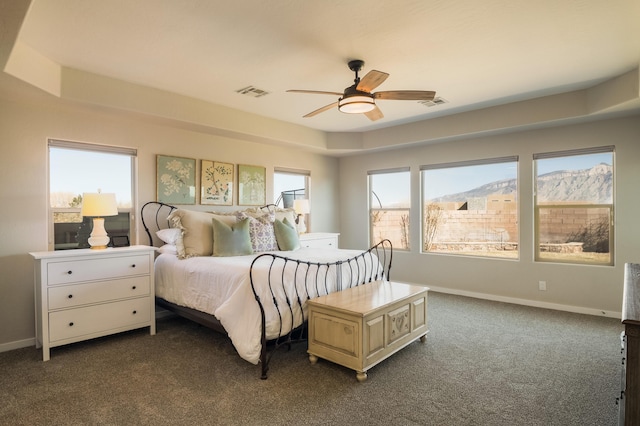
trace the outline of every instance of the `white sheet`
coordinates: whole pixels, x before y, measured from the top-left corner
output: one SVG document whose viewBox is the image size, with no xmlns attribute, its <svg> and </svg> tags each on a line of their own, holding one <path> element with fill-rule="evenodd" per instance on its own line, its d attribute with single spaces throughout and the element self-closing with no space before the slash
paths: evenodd
<svg viewBox="0 0 640 426">
<path fill-rule="evenodd" d="M 156 295 L 170 302 L 214 315 L 223 325 L 240 356 L 253 364 L 258 364 L 261 348 L 261 314 L 252 289 L 249 274 L 251 262 L 259 255 L 228 257 L 197 257 L 180 260 L 175 255 L 161 254 L 156 260 Z M 254 281 L 265 309 L 267 340 L 290 331 L 292 322 L 297 328 L 306 316 L 306 303 L 303 307 L 304 312 L 300 312 L 295 302 L 293 313 L 289 309 L 282 293 L 275 295 L 283 320 L 281 324 L 268 286 L 264 285 L 270 272 L 272 280 L 282 278 L 282 264 L 271 267 L 272 257 L 262 257 L 254 267 Z M 296 268 L 296 263 L 289 263 L 285 272 L 286 292 L 290 299 L 296 299 L 296 288 L 292 285 L 295 277 L 298 294 L 302 293 L 305 282 L 314 284 L 305 290 L 313 297 L 328 291 L 324 287 L 324 273 L 318 281 L 322 286 L 315 288 L 317 268 L 304 266 Z M 291 252 L 272 252 L 277 255 L 311 262 L 330 263 L 354 257 L 363 251 L 319 248 L 304 248 Z M 380 269 L 376 258 L 367 256 L 359 261 L 359 268 L 342 267 L 342 282 L 346 283 L 349 277 L 363 276 L 365 269 L 371 272 L 371 261 Z M 335 280 L 331 278 L 328 292 L 337 291 Z"/>
</svg>

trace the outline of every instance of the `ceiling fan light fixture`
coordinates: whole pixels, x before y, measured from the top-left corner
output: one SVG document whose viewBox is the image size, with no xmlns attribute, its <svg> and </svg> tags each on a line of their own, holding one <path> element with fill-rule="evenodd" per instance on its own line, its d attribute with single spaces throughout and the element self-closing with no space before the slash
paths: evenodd
<svg viewBox="0 0 640 426">
<path fill-rule="evenodd" d="M 375 108 L 375 103 L 373 98 L 369 96 L 356 95 L 343 98 L 339 99 L 338 107 L 341 112 L 353 114 L 358 113 L 365 113 L 370 111 Z"/>
</svg>

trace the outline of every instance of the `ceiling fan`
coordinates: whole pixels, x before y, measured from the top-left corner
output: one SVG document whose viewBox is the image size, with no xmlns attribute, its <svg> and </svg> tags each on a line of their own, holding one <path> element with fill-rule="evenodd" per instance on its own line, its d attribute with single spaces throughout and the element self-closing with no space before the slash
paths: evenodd
<svg viewBox="0 0 640 426">
<path fill-rule="evenodd" d="M 340 111 L 346 113 L 362 113 L 373 121 L 383 118 L 383 114 L 376 104 L 374 99 L 395 100 L 425 100 L 429 101 L 434 99 L 435 95 L 434 91 L 403 90 L 395 91 L 387 91 L 371 92 L 377 87 L 385 81 L 390 74 L 375 70 L 371 70 L 361 79 L 358 74 L 364 65 L 364 61 L 360 60 L 352 60 L 347 63 L 349 67 L 355 74 L 355 79 L 353 85 L 345 89 L 343 93 L 326 91 L 302 90 L 287 90 L 287 92 L 315 94 L 336 95 L 341 97 L 337 101 L 304 115 L 305 118 L 312 117 L 337 106 Z"/>
</svg>

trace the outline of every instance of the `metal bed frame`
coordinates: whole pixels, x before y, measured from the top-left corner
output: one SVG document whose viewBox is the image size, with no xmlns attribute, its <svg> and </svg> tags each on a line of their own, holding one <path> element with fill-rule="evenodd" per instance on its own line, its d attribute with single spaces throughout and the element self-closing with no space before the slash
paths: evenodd
<svg viewBox="0 0 640 426">
<path fill-rule="evenodd" d="M 312 296 L 330 293 L 329 282 L 334 282 L 338 291 L 379 280 L 389 280 L 392 261 L 392 246 L 390 240 L 383 240 L 362 253 L 342 261 L 328 263 L 303 261 L 286 257 L 275 253 L 264 253 L 257 255 L 248 271 L 253 292 L 261 314 L 261 379 L 267 379 L 268 364 L 276 350 L 284 346 L 290 348 L 292 343 L 307 341 L 307 325 L 305 320 L 300 326 L 287 330 L 282 327 L 283 315 L 290 315 L 292 319 L 294 309 L 302 311 L 305 304 Z M 141 220 L 151 246 L 158 246 L 163 243 L 154 235 L 156 231 L 170 226 L 167 216 L 178 207 L 159 202 L 148 202 L 141 208 Z M 159 306 L 214 330 L 227 334 L 223 326 L 215 316 L 192 309 L 174 304 L 156 297 L 156 302 Z M 276 338 L 267 340 L 265 308 L 266 303 L 277 310 L 280 321 L 280 330 Z M 257 261 L 269 263 L 267 283 L 258 283 L 253 268 Z M 294 270 L 294 279 L 304 278 L 303 290 L 296 286 L 287 286 L 284 274 L 285 269 Z M 261 300 L 256 289 L 260 285 L 267 285 L 271 296 L 271 300 Z M 266 211 L 273 211 L 276 205 L 269 205 L 261 208 Z M 284 294 L 285 298 L 277 298 L 276 294 Z M 365 267 L 368 263 L 378 267 Z"/>
</svg>

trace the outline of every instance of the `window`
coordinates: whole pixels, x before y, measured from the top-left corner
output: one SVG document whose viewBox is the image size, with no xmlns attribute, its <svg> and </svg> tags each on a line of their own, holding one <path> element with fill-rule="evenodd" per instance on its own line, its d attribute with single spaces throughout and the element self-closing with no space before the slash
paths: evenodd
<svg viewBox="0 0 640 426">
<path fill-rule="evenodd" d="M 294 199 L 308 199 L 309 178 L 310 174 L 308 171 L 293 170 L 291 169 L 276 168 L 274 171 L 274 204 L 284 208 L 292 208 Z"/>
<path fill-rule="evenodd" d="M 614 187 L 613 146 L 589 149 L 539 154 L 534 155 L 535 181 L 535 257 L 537 261 L 613 265 L 613 239 Z"/>
<path fill-rule="evenodd" d="M 505 258 L 519 258 L 518 236 L 517 183 L 517 156 L 491 159 L 421 166 L 422 193 L 422 250 L 426 253 L 438 253 Z"/>
<path fill-rule="evenodd" d="M 395 249 L 410 250 L 409 232 L 410 206 L 411 197 L 410 184 L 410 173 L 409 168 L 391 170 L 373 171 L 368 172 L 369 182 L 370 238 L 372 244 L 384 239 L 389 239 Z"/>
<path fill-rule="evenodd" d="M 135 179 L 136 149 L 131 149 L 56 140 L 49 140 L 49 203 L 50 209 L 49 248 L 54 250 L 88 248 L 88 239 L 92 226 L 91 218 L 83 218 L 80 214 L 83 193 L 101 191 L 107 193 L 115 193 L 119 215 L 105 218 L 105 228 L 110 237 L 126 237 L 131 239 L 133 224 L 133 212 L 135 188 Z"/>
</svg>

